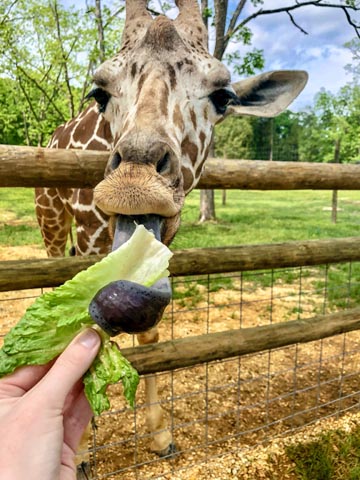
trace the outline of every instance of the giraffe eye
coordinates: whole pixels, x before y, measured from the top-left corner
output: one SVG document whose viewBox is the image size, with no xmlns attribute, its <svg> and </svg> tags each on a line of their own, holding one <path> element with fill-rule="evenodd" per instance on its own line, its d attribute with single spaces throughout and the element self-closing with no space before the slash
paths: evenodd
<svg viewBox="0 0 360 480">
<path fill-rule="evenodd" d="M 224 115 L 228 106 L 231 105 L 240 105 L 241 101 L 239 97 L 234 93 L 229 90 L 225 89 L 219 89 L 210 94 L 209 97 L 215 109 L 217 114 Z"/>
<path fill-rule="evenodd" d="M 99 111 L 100 113 L 104 113 L 106 109 L 106 107 L 111 96 L 109 93 L 102 89 L 98 87 L 92 89 L 85 98 L 88 100 L 92 98 L 94 98 L 97 103 L 98 103 L 99 107 Z"/>
</svg>

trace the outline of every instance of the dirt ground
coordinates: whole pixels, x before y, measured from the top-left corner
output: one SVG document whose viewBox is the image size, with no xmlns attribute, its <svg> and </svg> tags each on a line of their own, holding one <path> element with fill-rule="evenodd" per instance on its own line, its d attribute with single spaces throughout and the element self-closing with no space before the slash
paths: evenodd
<svg viewBox="0 0 360 480">
<path fill-rule="evenodd" d="M 160 404 L 167 414 L 178 452 L 173 458 L 160 459 L 149 450 L 150 438 L 145 425 L 145 399 L 143 381 L 138 388 L 136 411 L 129 410 L 123 400 L 121 384 L 110 388 L 111 410 L 95 419 L 90 447 L 95 477 L 125 480 L 159 478 L 172 480 L 295 479 L 292 467 L 286 461 L 283 448 L 287 443 L 307 439 L 327 428 L 349 428 L 358 421 L 358 404 L 360 396 L 359 366 L 360 362 L 359 331 L 320 341 L 195 367 L 158 375 Z M 195 298 L 179 298 L 169 307 L 159 328 L 161 340 L 296 319 L 300 312 L 304 319 L 322 311 L 324 300 L 321 293 L 315 290 L 315 273 L 286 285 L 280 278 L 267 287 L 251 279 L 233 277 L 231 287 L 211 289 L 195 283 L 177 283 L 176 290 L 180 293 L 192 290 L 196 292 Z M 0 293 L 0 335 L 5 334 L 41 292 L 39 289 L 26 291 Z M 44 251 L 35 247 L 0 248 L 0 260 L 45 257 Z M 133 346 L 134 338 L 127 336 L 118 336 L 117 341 L 120 347 Z"/>
</svg>

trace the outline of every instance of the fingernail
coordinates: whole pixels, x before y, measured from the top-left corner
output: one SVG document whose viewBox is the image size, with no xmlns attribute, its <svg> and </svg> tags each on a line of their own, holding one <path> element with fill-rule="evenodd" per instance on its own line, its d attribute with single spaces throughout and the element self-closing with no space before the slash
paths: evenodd
<svg viewBox="0 0 360 480">
<path fill-rule="evenodd" d="M 99 336 L 93 329 L 89 328 L 83 332 L 79 337 L 78 342 L 88 349 L 91 349 L 100 344 L 100 338 Z"/>
</svg>

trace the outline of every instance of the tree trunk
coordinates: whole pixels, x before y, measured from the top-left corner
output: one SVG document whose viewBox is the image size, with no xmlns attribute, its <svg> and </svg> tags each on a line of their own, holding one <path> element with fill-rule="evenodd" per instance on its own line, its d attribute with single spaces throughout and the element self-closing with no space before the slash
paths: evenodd
<svg viewBox="0 0 360 480">
<path fill-rule="evenodd" d="M 269 161 L 273 161 L 274 140 L 274 118 L 271 118 L 270 121 L 270 143 L 269 141 L 270 146 Z"/>
<path fill-rule="evenodd" d="M 201 223 L 212 220 L 215 220 L 216 216 L 215 211 L 214 190 L 200 190 L 200 207 L 199 222 Z M 208 0 L 201 0 L 201 7 L 203 15 L 203 20 L 206 27 L 208 30 L 208 18 L 207 16 Z M 214 155 L 214 145 L 212 140 L 212 142 L 209 155 L 212 156 Z"/>
<path fill-rule="evenodd" d="M 215 203 L 214 190 L 212 189 L 200 190 L 200 209 L 199 222 L 202 223 L 208 221 L 212 221 L 216 220 Z M 214 137 L 213 136 L 211 143 L 209 154 L 210 157 L 214 157 L 215 155 Z"/>
<path fill-rule="evenodd" d="M 212 220 L 216 220 L 215 207 L 214 194 L 214 190 L 201 190 L 200 195 L 200 213 L 199 222 L 201 223 Z"/>
<path fill-rule="evenodd" d="M 101 0 L 95 0 L 95 15 L 98 33 L 99 55 L 99 62 L 102 63 L 105 61 L 105 46 L 104 33 L 102 17 L 101 2 Z"/>
<path fill-rule="evenodd" d="M 331 219 L 332 223 L 336 224 L 337 222 L 337 218 L 338 198 L 338 190 L 333 190 L 332 195 L 332 210 Z M 340 155 L 341 137 L 338 137 L 335 142 L 334 157 L 334 163 L 340 163 Z"/>
</svg>

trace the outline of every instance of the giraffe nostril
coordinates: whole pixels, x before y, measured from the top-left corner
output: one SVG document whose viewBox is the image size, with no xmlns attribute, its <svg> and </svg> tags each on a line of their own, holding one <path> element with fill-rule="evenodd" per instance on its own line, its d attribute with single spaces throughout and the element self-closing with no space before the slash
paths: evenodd
<svg viewBox="0 0 360 480">
<path fill-rule="evenodd" d="M 159 174 L 163 174 L 169 169 L 170 165 L 170 155 L 171 154 L 167 153 L 158 161 L 156 168 L 156 169 Z"/>
<path fill-rule="evenodd" d="M 113 157 L 111 161 L 111 169 L 114 170 L 119 167 L 120 163 L 121 163 L 122 159 L 121 155 L 117 152 L 116 152 Z"/>
</svg>

